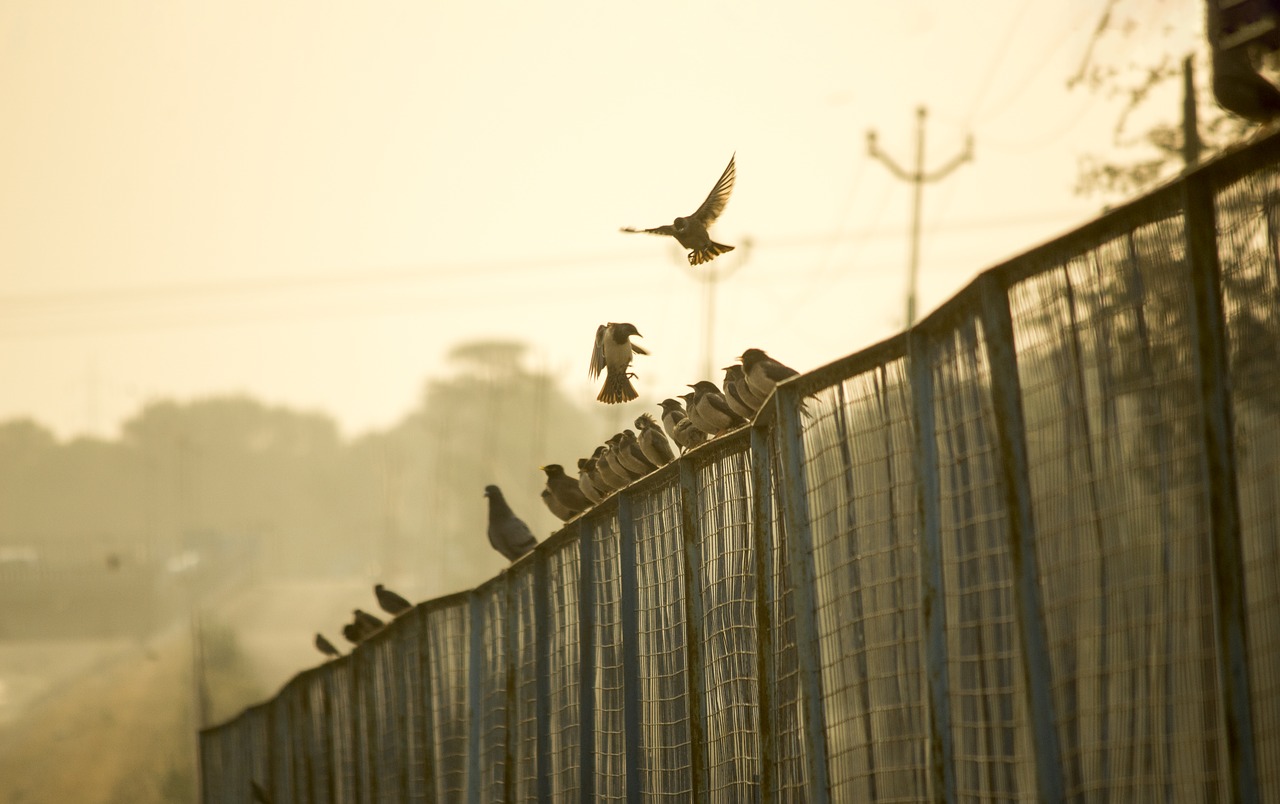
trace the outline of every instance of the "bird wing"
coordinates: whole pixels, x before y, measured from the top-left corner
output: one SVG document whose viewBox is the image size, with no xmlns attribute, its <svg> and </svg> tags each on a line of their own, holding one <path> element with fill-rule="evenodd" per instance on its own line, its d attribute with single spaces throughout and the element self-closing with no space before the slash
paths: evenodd
<svg viewBox="0 0 1280 804">
<path fill-rule="evenodd" d="M 736 174 L 735 162 L 736 154 L 731 159 L 722 175 L 704 202 L 691 217 L 695 219 L 706 229 L 716 220 L 723 210 L 732 191 Z"/>
<path fill-rule="evenodd" d="M 644 355 L 648 356 L 650 353 L 644 348 L 632 342 L 631 345 L 632 351 L 636 354 Z"/>
<path fill-rule="evenodd" d="M 597 378 L 606 367 L 604 351 L 604 340 L 607 328 L 607 325 L 601 324 L 597 330 L 593 350 L 590 361 L 588 374 L 589 378 L 593 379 Z"/>
<path fill-rule="evenodd" d="M 644 229 L 640 229 L 629 227 L 623 227 L 619 230 L 626 233 L 645 233 L 657 235 L 672 236 L 676 236 L 675 229 L 670 225 L 664 225 L 654 228 Z"/>
<path fill-rule="evenodd" d="M 790 367 L 770 359 L 766 361 L 761 361 L 766 375 L 769 379 L 775 382 L 779 382 L 793 376 L 797 375 L 798 371 Z"/>
</svg>

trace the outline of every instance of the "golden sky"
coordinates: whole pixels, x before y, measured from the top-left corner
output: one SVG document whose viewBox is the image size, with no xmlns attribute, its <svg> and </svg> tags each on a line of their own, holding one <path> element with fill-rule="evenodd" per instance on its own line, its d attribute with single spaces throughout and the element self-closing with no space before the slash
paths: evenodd
<svg viewBox="0 0 1280 804">
<path fill-rule="evenodd" d="M 389 425 L 409 409 L 426 374 L 443 371 L 449 346 L 472 337 L 516 337 L 531 343 L 533 360 L 591 400 L 585 369 L 595 326 L 608 319 L 633 321 L 653 355 L 636 368 L 642 399 L 656 401 L 701 378 L 703 296 L 668 239 L 619 234 L 619 226 L 657 226 L 695 210 L 735 151 L 738 185 L 713 234 L 722 243 L 755 243 L 711 264 L 737 272 L 720 285 L 714 359 L 719 366 L 753 345 L 804 371 L 894 333 L 902 324 L 910 190 L 866 155 L 865 131 L 878 129 L 881 147 L 904 166 L 911 164 L 916 106 L 929 107 L 926 168 L 943 164 L 973 135 L 977 159 L 925 191 L 920 308 L 927 311 L 988 266 L 1088 219 L 1101 202 L 1071 195 L 1079 154 L 1107 150 L 1115 103 L 1065 84 L 1079 65 L 1105 0 L 1047 3 L 1030 0 L 751 3 L 415 2 L 364 3 L 12 0 L 0 5 L 0 419 L 31 415 L 62 434 L 110 434 L 148 398 L 244 391 L 269 401 L 330 412 L 349 433 Z M 1152 6 L 1152 30 L 1126 40 L 1134 55 L 1193 44 L 1200 28 L 1198 2 L 1131 0 Z"/>
</svg>

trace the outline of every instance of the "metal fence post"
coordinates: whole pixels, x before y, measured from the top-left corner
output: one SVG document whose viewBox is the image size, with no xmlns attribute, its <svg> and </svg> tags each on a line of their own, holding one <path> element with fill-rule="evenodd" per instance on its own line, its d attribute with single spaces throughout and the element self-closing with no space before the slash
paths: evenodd
<svg viewBox="0 0 1280 804">
<path fill-rule="evenodd" d="M 1208 487 L 1213 587 L 1217 642 L 1218 677 L 1222 686 L 1231 800 L 1239 802 L 1257 802 L 1259 798 L 1248 667 L 1249 656 L 1239 500 L 1233 439 L 1234 416 L 1231 404 L 1228 350 L 1221 293 L 1213 188 L 1202 174 L 1192 174 L 1183 180 L 1183 197 L 1194 323 L 1191 329 L 1202 397 L 1202 420 Z"/>
<path fill-rule="evenodd" d="M 480 804 L 481 768 L 480 746 L 483 724 L 477 721 L 482 708 L 481 689 L 483 650 L 483 602 L 478 592 L 474 589 L 469 592 L 469 649 L 468 672 L 468 700 L 471 717 L 468 733 L 468 755 L 466 800 L 471 804 Z"/>
<path fill-rule="evenodd" d="M 435 701 L 431 676 L 431 638 L 430 617 L 427 611 L 418 610 L 411 616 L 417 616 L 420 621 L 421 634 L 420 638 L 421 650 L 418 660 L 421 696 L 419 704 L 423 709 L 422 717 L 421 748 L 423 752 L 423 783 L 424 793 L 428 801 L 436 801 L 438 796 L 435 761 L 436 752 L 435 729 Z"/>
<path fill-rule="evenodd" d="M 579 583 L 579 609 L 580 613 L 579 634 L 580 653 L 579 700 L 580 750 L 579 762 L 580 780 L 579 800 L 584 802 L 593 800 L 595 796 L 595 641 L 594 628 L 595 624 L 594 551 L 590 529 L 584 527 L 581 518 L 576 523 L 580 554 Z"/>
<path fill-rule="evenodd" d="M 626 794 L 628 802 L 640 802 L 643 797 L 641 763 L 643 756 L 640 705 L 642 691 L 639 673 L 639 632 L 635 533 L 630 494 L 625 490 L 618 493 L 616 514 L 619 530 L 619 542 L 621 601 L 620 619 L 622 635 L 624 718 L 624 735 L 626 750 Z"/>
<path fill-rule="evenodd" d="M 804 711 L 804 734 L 810 802 L 826 804 L 830 801 L 830 779 L 828 774 L 825 717 L 821 671 L 821 658 L 817 624 L 815 576 L 810 515 L 807 496 L 807 477 L 800 419 L 801 398 L 794 385 L 784 383 L 776 388 L 773 402 L 778 424 L 779 450 L 783 475 L 782 504 L 794 606 L 799 675 Z"/>
<path fill-rule="evenodd" d="M 504 704 L 506 725 L 505 730 L 503 780 L 503 801 L 514 801 L 516 744 L 519 738 L 519 710 L 516 680 L 518 656 L 516 645 L 519 618 L 515 598 L 513 572 L 508 570 L 503 573 L 503 589 L 504 609 L 503 626 L 505 647 L 504 656 L 504 679 L 505 689 Z"/>
<path fill-rule="evenodd" d="M 683 458 L 677 462 L 677 479 L 680 495 L 681 535 L 683 543 L 682 559 L 683 565 L 685 600 L 687 679 L 692 800 L 703 801 L 708 800 L 708 760 L 706 734 L 707 724 L 704 689 L 703 627 L 705 620 L 701 582 L 701 553 L 698 534 L 697 486 L 691 459 Z"/>
<path fill-rule="evenodd" d="M 533 560 L 534 635 L 536 703 L 536 793 L 538 801 L 544 804 L 552 804 L 551 779 L 551 735 L 550 731 L 551 711 L 551 697 L 550 674 L 551 663 L 550 612 L 548 598 L 550 594 L 548 563 L 548 550 L 535 550 Z"/>
<path fill-rule="evenodd" d="M 750 433 L 751 478 L 752 486 L 752 522 L 755 582 L 757 634 L 757 691 L 759 707 L 760 741 L 760 804 L 774 804 L 776 777 L 776 722 L 773 693 L 777 687 L 776 668 L 773 660 L 774 646 L 774 608 L 776 604 L 776 593 L 773 574 L 773 562 L 775 547 L 772 530 L 773 514 L 772 467 L 768 432 L 763 426 L 752 426 Z"/>
<path fill-rule="evenodd" d="M 991 393 L 1000 459 L 1000 478 L 1006 500 L 1011 561 L 1015 584 L 1024 673 L 1027 686 L 1034 739 L 1038 798 L 1047 803 L 1066 799 L 1062 753 L 1052 695 L 1053 670 L 1049 652 L 1040 587 L 1024 416 L 1007 289 L 998 274 L 988 273 L 979 278 L 985 347 L 991 376 Z"/>
<path fill-rule="evenodd" d="M 917 506 L 920 525 L 921 604 L 924 623 L 924 659 L 929 707 L 929 753 L 928 774 L 934 802 L 953 802 L 957 800 L 946 629 L 945 591 L 942 564 L 940 489 L 930 343 L 914 330 L 910 338 L 908 358 L 916 439 L 915 466 L 917 485 Z"/>
</svg>

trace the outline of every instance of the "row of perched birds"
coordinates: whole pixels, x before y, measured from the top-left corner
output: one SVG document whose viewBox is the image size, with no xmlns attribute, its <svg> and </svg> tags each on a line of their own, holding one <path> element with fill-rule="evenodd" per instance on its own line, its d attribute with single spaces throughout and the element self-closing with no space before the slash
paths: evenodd
<svg viewBox="0 0 1280 804">
<path fill-rule="evenodd" d="M 682 453 L 751 421 L 779 383 L 798 372 L 768 356 L 764 351 L 753 347 L 743 352 L 738 363 L 726 367 L 721 387 L 708 379 L 689 385 L 690 392 L 660 401 L 661 423 L 650 413 L 642 413 L 634 422 L 635 430 L 626 429 L 614 435 L 587 457 L 578 459 L 576 481 L 559 463 L 543 466 L 547 482 L 540 496 L 549 510 L 562 521 L 570 520 L 627 485 L 674 460 L 673 442 Z M 588 371 L 591 378 L 605 377 L 597 401 L 612 405 L 637 399 L 630 369 L 634 356 L 649 353 L 630 339 L 641 335 L 634 324 L 612 322 L 598 326 Z M 735 247 L 714 242 L 706 231 L 726 206 L 737 174 L 733 157 L 703 204 L 691 216 L 675 218 L 672 224 L 649 229 L 623 228 L 627 231 L 670 236 L 690 250 L 687 256 L 691 265 L 703 264 Z M 533 550 L 538 542 L 525 522 L 516 516 L 497 485 L 488 485 L 483 493 L 488 500 L 487 536 L 493 548 L 512 563 Z M 355 608 L 352 621 L 342 627 L 343 636 L 355 646 L 386 625 L 380 618 Z M 389 614 L 398 616 L 411 608 L 410 602 L 379 584 L 373 588 L 380 607 Z M 341 655 L 335 646 L 317 632 L 314 646 L 329 657 Z"/>
<path fill-rule="evenodd" d="M 357 645 L 364 641 L 385 626 L 385 620 L 356 607 L 353 611 L 353 618 L 351 622 L 343 625 L 341 631 L 345 639 L 353 645 Z M 407 612 L 414 606 L 402 596 L 378 583 L 373 588 L 376 600 L 383 611 L 395 617 Z M 321 653 L 334 658 L 341 656 L 341 651 L 321 633 L 315 633 L 314 645 Z"/>
</svg>

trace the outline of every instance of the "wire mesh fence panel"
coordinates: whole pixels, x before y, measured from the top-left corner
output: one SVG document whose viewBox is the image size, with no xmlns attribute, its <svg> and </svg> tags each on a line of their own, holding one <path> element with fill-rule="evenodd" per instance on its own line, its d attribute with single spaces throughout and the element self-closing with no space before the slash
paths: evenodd
<svg viewBox="0 0 1280 804">
<path fill-rule="evenodd" d="M 270 793 L 273 800 L 290 800 L 296 798 L 295 787 L 295 747 L 292 735 L 293 730 L 292 717 L 292 694 L 288 687 L 267 703 L 268 736 L 270 741 L 269 758 L 270 762 L 269 783 L 263 785 Z"/>
<path fill-rule="evenodd" d="M 1021 665 L 1004 496 L 998 481 L 995 426 L 989 389 L 990 379 L 978 320 L 968 317 L 937 343 L 930 363 L 934 375 L 936 423 L 947 638 L 957 792 L 961 798 L 976 800 L 1018 800 L 1032 797 L 1035 791 L 1024 679 Z"/>
<path fill-rule="evenodd" d="M 552 799 L 556 801 L 572 801 L 578 798 L 580 787 L 580 744 L 581 736 L 579 704 L 581 666 L 579 630 L 581 621 L 579 609 L 579 543 L 575 540 L 567 540 L 547 555 L 547 588 L 538 592 L 549 596 L 549 633 L 538 637 L 548 639 L 550 704 L 549 709 L 549 770 Z"/>
<path fill-rule="evenodd" d="M 680 527 L 681 515 L 679 486 L 673 482 L 636 495 L 632 506 L 636 536 L 639 679 L 641 706 L 641 722 L 644 762 L 643 783 L 646 799 L 685 801 L 692 795 L 689 707 L 686 685 L 688 677 L 683 566 L 683 542 Z"/>
<path fill-rule="evenodd" d="M 406 766 L 404 719 L 406 710 L 395 672 L 395 654 L 409 646 L 402 643 L 400 638 L 412 630 L 402 623 L 393 622 L 387 626 L 387 633 L 369 643 L 369 650 L 363 651 L 371 658 L 367 666 L 371 677 L 370 694 L 364 699 L 372 708 L 368 721 L 372 775 L 372 798 L 379 802 L 403 802 L 405 798 L 403 770 Z"/>
<path fill-rule="evenodd" d="M 809 416 L 804 431 L 807 479 L 817 586 L 818 624 L 822 648 L 824 705 L 833 800 L 918 801 L 927 797 L 927 715 L 924 694 L 919 568 L 918 563 L 912 404 L 904 360 L 898 359 L 836 384 L 808 402 Z"/>
<path fill-rule="evenodd" d="M 1270 166 L 1224 189 L 1217 198 L 1219 254 L 1235 427 L 1235 459 L 1240 498 L 1249 664 L 1249 679 L 1261 799 L 1280 800 L 1280 585 L 1274 581 L 1280 576 L 1280 171 Z"/>
<path fill-rule="evenodd" d="M 515 802 L 536 801 L 538 764 L 537 753 L 537 678 L 536 651 L 537 641 L 545 636 L 536 632 L 534 622 L 534 595 L 541 592 L 534 587 L 533 561 L 526 561 L 512 571 L 509 580 L 512 609 L 507 614 L 512 620 L 509 632 L 514 636 L 510 647 L 514 676 L 511 688 L 511 717 L 509 721 L 513 726 L 511 737 L 510 755 L 514 764 L 510 777 L 513 788 L 508 800 Z"/>
<path fill-rule="evenodd" d="M 734 447 L 703 453 L 695 473 L 698 535 L 701 565 L 699 569 L 704 617 L 702 628 L 703 693 L 707 723 L 707 795 L 709 801 L 732 802 L 755 799 L 759 778 L 759 727 L 756 664 L 756 624 L 753 538 L 751 531 L 750 454 L 743 448 L 746 442 L 738 438 Z"/>
<path fill-rule="evenodd" d="M 470 637 L 469 607 L 465 598 L 458 598 L 447 605 L 430 609 L 427 614 L 427 644 L 429 677 L 432 699 L 428 706 L 433 738 L 432 765 L 435 771 L 430 790 L 438 802 L 464 802 L 467 788 L 468 745 L 472 715 L 469 708 L 468 679 L 468 652 Z"/>
<path fill-rule="evenodd" d="M 507 749 L 508 732 L 507 719 L 509 687 L 507 656 L 506 620 L 507 612 L 506 585 L 500 580 L 490 582 L 476 591 L 480 599 L 480 621 L 472 625 L 480 631 L 479 669 L 471 674 L 472 683 L 479 683 L 478 708 L 473 714 L 474 724 L 479 730 L 479 797 L 481 801 L 503 801 L 506 795 Z"/>
<path fill-rule="evenodd" d="M 359 780 L 356 766 L 355 713 L 352 698 L 353 657 L 330 663 L 330 672 L 326 675 L 327 693 L 331 713 L 327 726 L 332 759 L 334 800 L 340 804 L 352 804 L 358 801 Z"/>
<path fill-rule="evenodd" d="M 609 516 L 594 518 L 585 524 L 583 537 L 592 539 L 594 587 L 594 612 L 590 615 L 594 624 L 595 659 L 594 664 L 595 716 L 594 720 L 595 800 L 624 800 L 626 793 L 626 773 L 627 751 L 624 733 L 623 637 L 621 623 L 621 597 L 619 535 L 616 518 Z"/>
<path fill-rule="evenodd" d="M 1039 533 L 1041 576 L 1068 791 L 1079 798 L 1106 794 L 1153 800 L 1225 797 L 1214 635 L 1210 547 L 1205 504 L 1198 378 L 1195 371 L 1181 218 L 1173 210 L 1154 210 L 1155 221 L 1104 241 L 1051 271 L 1019 284 L 1011 294 L 1028 432 L 1030 476 Z"/>
<path fill-rule="evenodd" d="M 808 776 L 803 733 L 803 704 L 801 694 L 798 648 L 791 577 L 786 560 L 788 553 L 787 535 L 781 514 L 782 508 L 780 484 L 783 477 L 777 441 L 779 434 L 776 428 L 769 431 L 766 439 L 771 487 L 768 491 L 772 503 L 767 525 L 770 529 L 769 540 L 774 547 L 768 563 L 774 600 L 768 601 L 772 622 L 772 650 L 768 660 L 768 681 L 771 685 L 772 735 L 763 735 L 772 741 L 771 751 L 774 762 L 772 795 L 779 804 L 801 804 L 807 801 Z"/>
<path fill-rule="evenodd" d="M 201 800 L 205 804 L 218 804 L 237 800 L 230 792 L 231 781 L 236 772 L 233 754 L 235 744 L 241 739 L 243 731 L 241 717 L 232 722 L 215 728 L 207 729 L 201 733 L 199 743 L 199 761 Z"/>
<path fill-rule="evenodd" d="M 426 742 L 428 703 L 426 691 L 424 624 L 427 609 L 416 607 L 397 618 L 396 648 L 391 655 L 391 673 L 397 689 L 396 695 L 399 702 L 398 733 L 401 744 L 401 782 L 405 801 L 427 801 L 427 791 L 429 760 L 428 755 L 429 748 Z"/>
<path fill-rule="evenodd" d="M 306 675 L 300 685 L 303 696 L 303 718 L 294 722 L 301 736 L 300 741 L 307 758 L 308 779 L 305 789 L 310 800 L 319 804 L 328 804 L 334 800 L 334 782 L 333 778 L 334 752 L 328 725 L 332 716 L 327 692 L 329 672 L 327 666 L 324 671 L 314 671 Z"/>
</svg>

